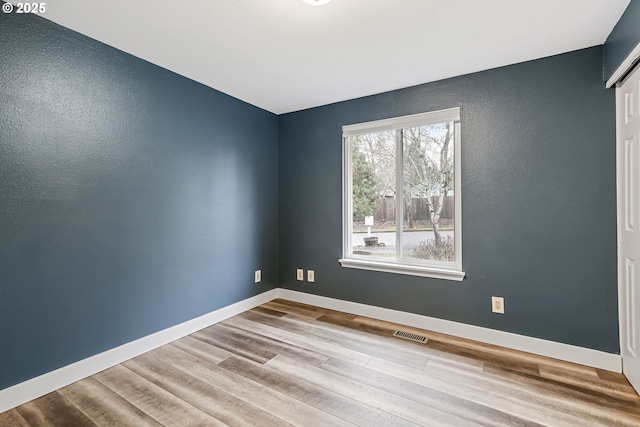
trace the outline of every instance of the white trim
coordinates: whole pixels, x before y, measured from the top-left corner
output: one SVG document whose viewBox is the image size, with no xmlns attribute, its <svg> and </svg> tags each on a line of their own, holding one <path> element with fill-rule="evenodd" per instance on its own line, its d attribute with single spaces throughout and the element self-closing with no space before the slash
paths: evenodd
<svg viewBox="0 0 640 427">
<path fill-rule="evenodd" d="M 343 137 L 352 136 L 367 133 L 413 127 L 422 126 L 453 121 L 460 121 L 460 106 L 452 108 L 416 114 L 354 124 L 343 126 Z"/>
<path fill-rule="evenodd" d="M 279 288 L 261 294 L 219 309 L 199 317 L 58 369 L 0 391 L 0 413 L 25 403 L 161 346 L 277 298 L 281 298 L 326 308 L 388 321 L 522 351 L 620 373 L 623 369 L 620 355 L 524 336 L 415 314 L 341 300 Z"/>
<path fill-rule="evenodd" d="M 395 225 L 396 243 L 395 258 L 394 262 L 397 263 L 402 260 L 403 242 L 404 241 L 403 228 L 404 223 L 400 219 L 405 218 L 404 199 L 404 195 L 402 190 L 404 186 L 404 148 L 403 144 L 404 136 L 404 129 L 395 129 L 395 172 L 396 176 L 395 189 L 396 189 L 395 204 L 396 213 L 395 218 Z M 353 242 L 350 241 L 350 251 L 344 253 L 345 258 L 354 258 L 353 249 Z M 353 235 L 353 223 L 350 221 L 351 227 L 348 237 L 351 240 Z M 349 211 L 349 217 L 352 218 L 353 210 Z M 349 173 L 352 175 L 352 168 Z M 351 145 L 351 150 L 354 150 Z"/>
<path fill-rule="evenodd" d="M 392 322 L 459 337 L 557 359 L 619 373 L 622 372 L 622 361 L 620 355 L 516 334 L 409 313 L 310 294 L 279 288 L 277 297 L 297 302 L 304 303 L 330 309 Z"/>
<path fill-rule="evenodd" d="M 422 266 L 403 264 L 396 262 L 392 262 L 388 263 L 380 261 L 376 261 L 352 258 L 346 259 L 338 259 L 342 267 L 377 271 L 391 273 L 410 275 L 425 277 L 458 281 L 462 281 L 465 276 L 465 272 L 452 270 L 433 268 Z"/>
<path fill-rule="evenodd" d="M 462 213 L 462 201 L 461 180 L 462 182 L 461 141 L 462 137 L 461 132 L 461 122 L 457 121 L 454 125 L 455 126 L 454 135 L 454 210 L 454 226 L 455 224 L 454 237 L 455 269 L 464 277 L 462 258 L 462 232 L 463 228 Z"/>
<path fill-rule="evenodd" d="M 277 298 L 278 292 L 276 288 L 266 292 L 219 309 L 199 317 L 152 334 L 128 343 L 39 376 L 0 391 L 0 413 L 42 396 L 63 387 L 104 370 L 190 334 Z"/>
<path fill-rule="evenodd" d="M 638 43 L 625 59 L 618 67 L 607 81 L 606 84 L 606 88 L 610 88 L 620 81 L 620 79 L 631 70 L 632 67 L 637 61 L 640 57 L 640 43 Z"/>
<path fill-rule="evenodd" d="M 338 261 L 344 267 L 459 281 L 463 280 L 465 274 L 462 270 L 462 244 L 461 157 L 461 138 L 460 107 L 452 108 L 343 126 L 343 181 L 343 258 Z M 402 196 L 396 198 L 396 251 L 394 259 L 353 254 L 353 178 L 352 174 L 353 158 L 353 137 L 370 132 L 387 131 L 395 131 L 396 173 L 395 188 L 399 193 L 404 184 L 403 175 L 403 129 L 446 122 L 454 122 L 454 206 L 455 218 L 454 247 L 455 258 L 453 262 L 402 259 L 402 221 L 397 219 L 404 217 Z"/>
<path fill-rule="evenodd" d="M 624 277 L 621 273 L 621 264 L 622 254 L 620 246 L 620 242 L 622 242 L 622 232 L 624 222 L 621 217 L 625 209 L 625 200 L 620 173 L 624 168 L 622 161 L 620 150 L 620 145 L 624 140 L 622 132 L 622 124 L 623 120 L 622 116 L 624 113 L 621 98 L 621 87 L 616 87 L 615 91 L 616 113 L 616 139 L 615 143 L 616 155 L 616 207 L 617 211 L 616 215 L 617 223 L 617 240 L 618 244 L 616 253 L 617 259 L 617 273 L 618 277 L 617 281 L 618 289 L 618 325 L 621 359 L 623 352 L 623 346 L 626 341 L 625 334 L 625 322 L 624 315 L 625 311 L 623 295 L 625 295 L 624 286 Z"/>
<path fill-rule="evenodd" d="M 343 137 L 343 165 L 342 169 L 343 177 L 343 231 L 343 254 L 350 254 L 352 245 L 352 220 L 351 216 L 353 211 L 352 198 L 353 191 L 352 174 L 352 160 L 351 145 L 347 137 Z"/>
</svg>

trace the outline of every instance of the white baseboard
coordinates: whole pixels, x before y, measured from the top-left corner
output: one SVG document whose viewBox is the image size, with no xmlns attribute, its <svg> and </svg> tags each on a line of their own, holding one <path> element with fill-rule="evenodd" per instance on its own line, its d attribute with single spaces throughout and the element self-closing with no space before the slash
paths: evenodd
<svg viewBox="0 0 640 427">
<path fill-rule="evenodd" d="M 620 355 L 511 333 L 439 319 L 421 315 L 336 299 L 286 289 L 278 288 L 278 297 L 296 302 L 304 303 L 320 307 L 378 319 L 454 336 L 473 340 L 561 360 L 619 373 L 622 373 L 622 360 Z"/>
<path fill-rule="evenodd" d="M 622 372 L 622 361 L 620 355 L 494 330 L 415 314 L 289 290 L 277 288 L 222 308 L 188 321 L 112 349 L 26 381 L 0 391 L 0 413 L 37 398 L 161 346 L 277 298 L 281 298 L 297 302 L 392 322 L 500 346 L 616 372 Z"/>
<path fill-rule="evenodd" d="M 0 413 L 8 410 L 111 367 L 161 346 L 260 305 L 276 298 L 278 294 L 276 288 L 258 295 L 222 308 L 199 317 L 144 337 L 88 358 L 39 376 L 0 391 Z"/>
</svg>

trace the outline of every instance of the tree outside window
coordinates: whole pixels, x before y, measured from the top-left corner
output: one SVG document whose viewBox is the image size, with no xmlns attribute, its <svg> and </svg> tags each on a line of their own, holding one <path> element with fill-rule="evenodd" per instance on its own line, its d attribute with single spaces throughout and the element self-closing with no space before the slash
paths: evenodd
<svg viewBox="0 0 640 427">
<path fill-rule="evenodd" d="M 457 169 L 460 141 L 459 108 L 347 126 L 343 128 L 345 143 L 345 258 L 376 260 L 381 262 L 461 271 L 461 228 L 459 222 L 459 173 Z M 374 217 L 373 225 L 365 224 L 365 217 Z"/>
</svg>

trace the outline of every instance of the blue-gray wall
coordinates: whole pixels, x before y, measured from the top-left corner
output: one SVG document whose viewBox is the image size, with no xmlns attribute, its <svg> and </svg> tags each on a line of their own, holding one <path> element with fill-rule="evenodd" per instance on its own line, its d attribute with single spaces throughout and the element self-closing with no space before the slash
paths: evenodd
<svg viewBox="0 0 640 427">
<path fill-rule="evenodd" d="M 604 81 L 607 81 L 640 41 L 640 0 L 631 0 L 631 1 L 624 13 L 605 42 L 604 55 Z"/>
<path fill-rule="evenodd" d="M 34 16 L 0 13 L 0 389 L 268 290 L 277 284 L 277 116 Z M 254 285 L 253 270 L 263 268 L 263 285 Z"/>
<path fill-rule="evenodd" d="M 481 326 L 619 354 L 617 303 L 616 250 L 615 134 L 614 90 L 606 90 L 602 81 L 602 46 L 580 51 L 279 116 L 279 161 L 280 287 Z M 463 267 L 468 277 L 462 282 L 457 282 L 343 268 L 337 263 L 342 254 L 341 125 L 448 108 L 461 106 L 462 145 Z M 315 285 L 296 281 L 295 268 L 315 269 Z M 505 296 L 506 315 L 491 314 L 490 296 Z"/>
<path fill-rule="evenodd" d="M 615 218 L 615 118 L 613 90 L 605 90 L 602 83 L 603 47 L 599 47 L 285 115 L 278 117 L 32 15 L 0 15 L 0 359 L 0 390 L 9 386 L 280 285 L 292 289 L 417 313 L 611 352 L 618 353 Z M 342 256 L 341 125 L 457 106 L 462 107 L 464 268 L 468 277 L 461 283 L 341 268 L 337 261 Z M 636 27 L 620 24 L 606 43 L 607 56 L 628 48 L 616 48 L 616 36 L 637 43 Z M 295 268 L 316 269 L 315 285 L 295 281 Z M 506 315 L 490 314 L 490 295 L 506 297 Z M 637 15 L 638 0 L 633 0 L 621 23 Z M 263 269 L 263 285 L 253 284 L 253 269 Z"/>
</svg>

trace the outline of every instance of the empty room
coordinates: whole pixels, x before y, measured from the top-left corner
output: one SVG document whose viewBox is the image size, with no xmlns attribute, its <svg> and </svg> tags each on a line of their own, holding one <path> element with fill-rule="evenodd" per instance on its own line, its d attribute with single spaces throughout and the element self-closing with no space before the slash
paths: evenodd
<svg viewBox="0 0 640 427">
<path fill-rule="evenodd" d="M 162 0 L 54 0 L 34 3 L 0 2 L 0 426 L 640 426 L 640 264 L 640 138 L 640 0 L 200 0 L 181 2 Z"/>
</svg>

